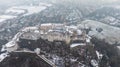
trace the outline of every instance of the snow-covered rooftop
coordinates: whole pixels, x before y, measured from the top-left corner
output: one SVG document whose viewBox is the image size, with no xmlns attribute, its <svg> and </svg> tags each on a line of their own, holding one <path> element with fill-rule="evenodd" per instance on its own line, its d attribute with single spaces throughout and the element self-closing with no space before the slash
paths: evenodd
<svg viewBox="0 0 120 67">
<path fill-rule="evenodd" d="M 114 21 L 117 19 L 111 16 L 108 16 L 103 19 L 105 19 L 113 22 Z"/>
<path fill-rule="evenodd" d="M 25 39 L 36 40 L 40 38 L 40 33 L 36 32 L 38 33 L 32 32 L 27 32 L 23 34 L 22 35 L 20 38 Z"/>
<path fill-rule="evenodd" d="M 78 29 L 77 26 L 75 26 L 71 25 L 73 26 L 68 26 L 68 28 L 73 29 Z"/>
<path fill-rule="evenodd" d="M 81 30 L 77 30 L 77 34 L 80 35 L 82 34 L 82 31 Z"/>
<path fill-rule="evenodd" d="M 74 43 L 73 45 L 72 43 L 70 47 L 72 48 L 78 46 L 84 46 L 86 44 L 82 43 Z"/>
<path fill-rule="evenodd" d="M 15 46 L 17 44 L 13 41 L 11 41 L 6 44 L 5 45 L 7 48 Z"/>
<path fill-rule="evenodd" d="M 51 23 L 44 23 L 46 24 L 41 24 L 41 26 L 51 26 L 53 24 Z"/>
<path fill-rule="evenodd" d="M 43 23 L 45 24 L 41 24 L 41 26 L 52 26 L 50 25 L 59 26 L 64 24 L 56 23 Z"/>
<path fill-rule="evenodd" d="M 22 31 L 26 31 L 26 32 L 30 30 L 38 30 L 38 27 L 25 27 L 27 28 L 23 28 Z"/>
</svg>

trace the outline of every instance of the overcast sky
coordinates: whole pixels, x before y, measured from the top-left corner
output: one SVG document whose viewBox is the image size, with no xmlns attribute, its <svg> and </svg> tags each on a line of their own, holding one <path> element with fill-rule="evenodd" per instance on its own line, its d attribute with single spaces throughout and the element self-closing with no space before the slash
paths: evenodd
<svg viewBox="0 0 120 67">
<path fill-rule="evenodd" d="M 33 1 L 31 0 L 0 0 L 0 3 L 12 3 L 16 1 L 16 2 L 19 1 Z M 107 2 L 111 2 L 120 1 L 118 0 L 78 0 L 81 1 L 97 1 L 95 2 L 99 1 L 97 2 L 102 1 Z"/>
<path fill-rule="evenodd" d="M 76 1 L 76 2 L 86 3 L 89 4 L 89 3 L 112 3 L 112 2 L 116 2 L 120 0 L 63 0 L 63 1 Z M 1 5 L 6 5 L 7 6 L 7 5 L 14 5 L 14 4 L 19 4 L 19 3 L 22 3 L 25 2 L 26 3 L 26 1 L 34 1 L 34 0 L 0 0 L 0 7 L 1 7 Z M 61 1 L 61 0 L 57 0 L 57 1 Z M 50 0 L 47 0 L 50 1 Z M 51 0 L 52 1 L 52 0 Z"/>
</svg>

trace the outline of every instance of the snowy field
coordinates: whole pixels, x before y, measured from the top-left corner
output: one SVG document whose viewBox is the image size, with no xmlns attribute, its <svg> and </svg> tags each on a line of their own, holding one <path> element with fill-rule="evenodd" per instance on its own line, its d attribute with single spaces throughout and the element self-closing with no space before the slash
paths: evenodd
<svg viewBox="0 0 120 67">
<path fill-rule="evenodd" d="M 5 15 L 1 15 L 0 18 L 0 22 L 2 22 L 6 20 L 11 19 L 18 17 L 18 15 L 26 16 L 29 15 L 36 13 L 42 12 L 41 11 L 46 9 L 48 7 L 52 6 L 52 4 L 42 3 L 41 3 L 37 6 L 15 6 L 10 8 L 5 11 Z M 13 15 L 12 16 L 12 14 L 13 14 Z M 16 16 L 15 17 L 15 15 L 16 15 Z"/>
<path fill-rule="evenodd" d="M 28 10 L 27 11 L 27 13 L 23 15 L 28 15 L 40 12 L 48 7 L 44 6 L 18 6 L 16 7 L 12 7 L 12 9 L 17 9 L 15 8 L 20 9 Z"/>
<path fill-rule="evenodd" d="M 100 39 L 105 39 L 105 41 L 111 43 L 109 44 L 113 44 L 117 42 L 120 43 L 120 28 L 108 25 L 101 22 L 94 21 L 90 20 L 85 20 L 87 21 L 80 22 L 82 23 L 77 26 L 81 27 L 81 25 L 85 25 L 86 27 L 90 27 L 92 29 L 89 33 L 90 36 L 92 36 L 96 37 Z M 102 29 L 102 31 L 100 32 L 96 29 Z"/>
</svg>

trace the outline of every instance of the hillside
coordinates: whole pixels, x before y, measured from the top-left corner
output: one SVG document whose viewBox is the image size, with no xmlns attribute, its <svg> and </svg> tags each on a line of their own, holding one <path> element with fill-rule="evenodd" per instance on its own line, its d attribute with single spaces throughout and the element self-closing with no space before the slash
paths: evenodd
<svg viewBox="0 0 120 67">
<path fill-rule="evenodd" d="M 117 42 L 118 43 L 120 43 L 120 35 L 119 37 L 120 32 L 120 28 L 108 25 L 97 21 L 90 20 L 86 20 L 82 22 L 81 21 L 80 25 L 78 25 L 80 28 L 81 24 L 86 26 L 87 27 L 91 28 L 91 31 L 89 33 L 90 36 L 97 37 L 99 39 L 104 39 L 105 41 L 111 43 L 109 44 L 113 44 Z M 98 30 L 101 29 L 101 31 Z"/>
</svg>

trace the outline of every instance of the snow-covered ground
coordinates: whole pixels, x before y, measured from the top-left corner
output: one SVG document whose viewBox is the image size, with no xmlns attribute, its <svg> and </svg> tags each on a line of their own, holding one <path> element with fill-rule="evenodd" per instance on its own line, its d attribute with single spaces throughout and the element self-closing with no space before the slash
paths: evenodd
<svg viewBox="0 0 120 67">
<path fill-rule="evenodd" d="M 0 62 L 7 57 L 8 57 L 8 53 L 4 53 L 0 55 Z"/>
<path fill-rule="evenodd" d="M 84 25 L 91 28 L 92 29 L 89 33 L 90 36 L 92 36 L 96 37 L 100 39 L 105 39 L 105 41 L 111 43 L 109 44 L 113 44 L 117 42 L 120 43 L 120 28 L 108 25 L 101 22 L 99 22 L 91 20 L 88 20 L 81 22 L 81 24 L 77 26 L 81 27 L 79 26 Z M 100 32 L 96 29 L 102 29 L 102 31 Z"/>
<path fill-rule="evenodd" d="M 6 15 L 2 15 L 1 14 L 0 19 L 11 19 L 16 17 L 17 16 Z"/>
<path fill-rule="evenodd" d="M 11 19 L 18 17 L 18 15 L 27 16 L 25 15 L 30 15 L 35 13 L 39 13 L 40 12 L 48 7 L 52 6 L 52 4 L 45 3 L 41 3 L 37 6 L 23 6 L 25 5 L 21 6 L 14 6 L 10 8 L 5 11 L 5 15 L 1 15 L 0 18 L 0 22 L 2 22 L 6 20 Z"/>
<path fill-rule="evenodd" d="M 6 20 L 16 18 L 18 16 L 6 15 L 1 15 L 0 18 L 0 22 L 2 22 Z"/>
<path fill-rule="evenodd" d="M 11 13 L 15 14 L 13 13 L 20 14 L 25 13 L 25 10 L 21 9 L 13 8 L 11 8 L 5 11 L 7 12 L 4 13 L 8 14 Z"/>
<path fill-rule="evenodd" d="M 92 62 L 91 63 L 93 67 L 99 67 L 98 64 L 98 62 L 94 59 L 90 61 Z"/>
<path fill-rule="evenodd" d="M 12 7 L 15 8 L 24 9 L 28 11 L 25 15 L 30 15 L 31 14 L 40 12 L 48 7 L 52 6 L 52 4 L 42 3 L 40 3 L 39 6 L 24 6 Z"/>
<path fill-rule="evenodd" d="M 29 15 L 35 13 L 37 13 L 47 8 L 46 6 L 15 6 L 17 7 L 12 7 L 13 9 L 17 8 L 18 9 L 23 9 L 27 10 L 27 13 L 24 15 Z"/>
<path fill-rule="evenodd" d="M 2 22 L 6 20 L 7 19 L 4 19 L 0 18 L 0 22 Z"/>
<path fill-rule="evenodd" d="M 48 6 L 48 7 L 52 6 L 52 4 L 44 3 L 40 2 L 42 3 L 39 3 L 39 6 Z"/>
<path fill-rule="evenodd" d="M 98 58 L 98 59 L 102 59 L 103 55 L 97 51 L 96 50 L 96 54 Z"/>
<path fill-rule="evenodd" d="M 118 46 L 117 47 L 120 51 L 120 46 Z"/>
</svg>

